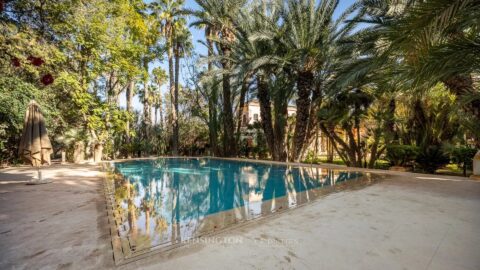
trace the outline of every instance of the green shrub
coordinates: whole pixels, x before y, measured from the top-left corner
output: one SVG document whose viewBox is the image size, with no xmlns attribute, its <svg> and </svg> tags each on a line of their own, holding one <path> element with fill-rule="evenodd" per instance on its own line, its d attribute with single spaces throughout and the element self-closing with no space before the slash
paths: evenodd
<svg viewBox="0 0 480 270">
<path fill-rule="evenodd" d="M 397 166 L 404 166 L 408 165 L 415 160 L 418 154 L 418 147 L 410 145 L 388 145 L 387 148 L 386 158 L 392 165 Z"/>
<path fill-rule="evenodd" d="M 459 147 L 454 147 L 448 150 L 451 157 L 452 162 L 456 163 L 457 165 L 463 169 L 463 175 L 467 177 L 466 173 L 467 169 L 471 169 L 473 166 L 473 158 L 475 155 L 477 151 L 477 149 L 467 146 L 457 146 Z"/>
<path fill-rule="evenodd" d="M 449 163 L 450 159 L 443 150 L 441 146 L 435 145 L 430 145 L 420 149 L 416 159 L 417 164 L 419 165 L 422 170 L 428 173 L 434 173 L 439 168 Z"/>
</svg>

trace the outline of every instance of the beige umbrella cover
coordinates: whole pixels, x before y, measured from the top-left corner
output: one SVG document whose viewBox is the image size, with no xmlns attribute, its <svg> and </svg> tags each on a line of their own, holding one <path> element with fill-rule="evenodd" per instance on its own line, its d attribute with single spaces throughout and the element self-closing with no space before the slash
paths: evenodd
<svg viewBox="0 0 480 270">
<path fill-rule="evenodd" d="M 51 164 L 50 156 L 53 152 L 52 146 L 47 134 L 44 118 L 37 103 L 33 99 L 29 104 L 26 113 L 24 123 L 24 128 L 19 148 L 19 155 L 32 165 L 38 167 L 44 163 Z"/>
</svg>

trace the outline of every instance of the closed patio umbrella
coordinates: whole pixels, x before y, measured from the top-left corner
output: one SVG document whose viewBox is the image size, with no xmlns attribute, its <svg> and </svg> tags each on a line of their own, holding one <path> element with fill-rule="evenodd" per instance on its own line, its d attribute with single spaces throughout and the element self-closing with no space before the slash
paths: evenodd
<svg viewBox="0 0 480 270">
<path fill-rule="evenodd" d="M 24 122 L 24 128 L 19 147 L 19 155 L 26 161 L 37 168 L 38 174 L 38 181 L 31 181 L 35 184 L 48 182 L 42 180 L 41 173 L 39 168 L 43 163 L 51 164 L 50 156 L 53 152 L 51 143 L 48 137 L 44 119 L 39 106 L 33 99 L 28 105 Z"/>
</svg>

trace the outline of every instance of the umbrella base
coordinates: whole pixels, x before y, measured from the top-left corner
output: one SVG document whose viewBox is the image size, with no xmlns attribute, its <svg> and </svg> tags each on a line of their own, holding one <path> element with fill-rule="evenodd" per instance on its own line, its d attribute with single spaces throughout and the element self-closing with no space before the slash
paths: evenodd
<svg viewBox="0 0 480 270">
<path fill-rule="evenodd" d="M 40 181 L 36 180 L 33 180 L 29 182 L 25 183 L 28 185 L 36 185 L 43 184 L 52 183 L 52 180 L 47 179 L 45 180 Z"/>
</svg>

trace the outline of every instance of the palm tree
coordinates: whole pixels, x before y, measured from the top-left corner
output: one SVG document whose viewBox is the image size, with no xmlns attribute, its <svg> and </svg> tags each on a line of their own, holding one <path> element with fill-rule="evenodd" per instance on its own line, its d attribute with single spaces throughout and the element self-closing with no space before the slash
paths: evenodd
<svg viewBox="0 0 480 270">
<path fill-rule="evenodd" d="M 165 84 L 168 79 L 168 75 L 166 74 L 165 70 L 159 67 L 155 67 L 152 71 L 153 76 L 158 88 L 158 92 L 156 93 L 155 94 L 155 103 L 154 101 L 155 107 L 155 118 L 157 115 L 157 110 L 161 111 L 160 112 L 160 127 L 163 128 L 163 113 L 162 96 L 161 87 Z"/>
<path fill-rule="evenodd" d="M 153 83 L 149 85 L 149 89 L 151 96 L 152 103 L 151 106 L 153 107 L 154 111 L 153 119 L 154 119 L 152 124 L 153 124 L 154 128 L 158 123 L 158 113 L 159 109 L 161 106 L 161 90 L 159 86 Z"/>
<path fill-rule="evenodd" d="M 472 0 L 434 0 L 432 1 L 414 1 L 405 16 L 400 17 L 395 25 L 391 26 L 391 31 L 387 32 L 387 36 L 391 41 L 390 49 L 403 52 L 408 61 L 409 69 L 407 75 L 414 78 L 416 83 L 427 88 L 434 86 L 437 82 L 442 82 L 451 92 L 455 94 L 466 112 L 479 122 L 480 118 L 480 91 L 475 89 L 472 74 L 480 72 L 480 26 L 479 22 L 480 14 L 480 2 Z M 480 147 L 480 134 L 476 134 L 478 144 Z"/>
<path fill-rule="evenodd" d="M 301 0 L 303 1 L 288 1 L 283 8 L 283 18 L 287 30 L 292 35 L 284 35 L 281 41 L 292 52 L 292 56 L 290 60 L 291 65 L 296 73 L 296 80 L 297 96 L 296 105 L 297 107 L 295 129 L 293 141 L 293 152 L 290 158 L 295 161 L 299 161 L 307 140 L 307 135 L 308 125 L 311 115 L 311 110 L 312 102 L 317 102 L 311 98 L 317 98 L 318 94 L 315 96 L 315 75 L 322 71 L 324 62 L 328 59 L 328 46 L 331 41 L 334 28 L 332 20 L 333 13 L 338 4 L 338 0 L 323 0 L 318 5 L 313 1 Z"/>
<path fill-rule="evenodd" d="M 209 85 L 204 87 L 209 89 L 207 96 L 208 100 L 208 113 L 209 119 L 208 123 L 209 127 L 209 137 L 210 147 L 213 155 L 219 155 L 218 138 L 218 115 L 217 111 L 218 87 L 218 83 L 212 79 L 207 82 L 204 79 L 204 83 Z M 213 73 L 213 63 L 212 59 L 214 55 L 214 49 L 213 42 L 215 38 L 214 36 L 217 31 L 214 28 L 214 23 L 213 25 L 214 18 L 204 9 L 199 11 L 185 10 L 185 13 L 194 15 L 198 20 L 189 25 L 202 28 L 204 28 L 204 30 L 208 55 L 207 57 L 208 61 L 207 66 L 207 74 L 210 75 Z"/>
<path fill-rule="evenodd" d="M 145 56 L 143 62 L 143 69 L 144 67 L 143 75 L 143 86 L 142 93 L 143 113 L 144 135 L 147 140 L 150 138 L 150 131 L 152 124 L 151 109 L 152 101 L 152 95 L 151 95 L 148 82 L 149 82 L 148 66 L 149 62 L 150 61 L 148 56 Z"/>
<path fill-rule="evenodd" d="M 234 133 L 234 125 L 232 99 L 231 84 L 231 75 L 232 63 L 230 58 L 232 51 L 232 43 L 235 37 L 234 32 L 234 27 L 232 17 L 239 12 L 246 2 L 245 0 L 194 0 L 202 8 L 198 11 L 189 11 L 189 13 L 196 17 L 197 21 L 193 22 L 191 25 L 205 26 L 207 30 L 207 39 L 213 40 L 217 46 L 217 50 L 220 55 L 220 63 L 222 67 L 222 89 L 223 129 L 224 137 L 223 141 L 224 147 L 224 156 L 235 156 L 237 152 Z"/>
<path fill-rule="evenodd" d="M 235 21 L 236 28 L 234 33 L 236 37 L 232 47 L 233 51 L 232 59 L 234 59 L 237 81 L 241 82 L 240 106 L 239 113 L 248 90 L 249 80 L 255 83 L 257 95 L 260 105 L 261 124 L 266 138 L 268 148 L 274 160 L 285 161 L 286 157 L 285 144 L 287 109 L 288 101 L 293 91 L 293 87 L 289 87 L 284 78 L 281 74 L 286 72 L 282 68 L 283 62 L 275 54 L 282 54 L 282 49 L 276 44 L 275 40 L 282 34 L 280 20 L 280 6 L 277 2 L 267 6 L 262 1 L 254 1 L 249 9 L 239 14 Z M 271 39 L 266 39 L 261 36 L 265 33 L 270 33 Z"/>
<path fill-rule="evenodd" d="M 358 32 L 350 37 L 355 50 L 360 52 L 361 58 L 357 58 L 338 81 L 345 85 L 376 70 L 394 67 L 396 74 L 395 80 L 399 81 L 404 90 L 415 89 L 419 91 L 426 91 L 439 82 L 444 83 L 452 92 L 458 96 L 458 100 L 468 114 L 473 115 L 475 119 L 480 119 L 480 94 L 474 87 L 473 73 L 477 73 L 480 69 L 478 53 L 480 37 L 477 19 L 480 15 L 478 1 L 466 0 L 399 1 L 358 1 L 355 7 L 358 13 L 350 22 L 353 27 L 360 22 L 367 25 L 364 30 Z M 476 129 L 474 124 L 471 129 L 474 134 Z"/>
<path fill-rule="evenodd" d="M 174 82 L 175 86 L 174 97 L 174 109 L 178 114 L 179 110 L 178 106 L 179 88 L 179 82 L 180 60 L 183 57 L 192 49 L 192 45 L 188 28 L 186 28 L 186 22 L 184 18 L 178 18 L 175 22 L 173 41 L 173 51 L 175 66 Z M 178 152 L 179 129 L 178 120 L 178 115 L 173 123 L 173 133 L 172 152 L 177 155 Z"/>
<path fill-rule="evenodd" d="M 333 23 L 332 16 L 338 2 L 337 0 L 325 0 L 320 2 L 303 0 L 299 1 L 289 0 L 291 1 L 274 1 L 271 6 L 278 5 L 280 17 L 272 26 L 281 25 L 281 28 L 273 27 L 262 29 L 252 36 L 254 40 L 269 42 L 270 53 L 257 59 L 274 65 L 276 70 L 284 74 L 288 78 L 295 78 L 296 98 L 297 109 L 292 151 L 290 155 L 290 160 L 299 161 L 315 129 L 315 117 L 311 117 L 316 114 L 318 100 L 321 95 L 321 80 L 328 76 L 328 67 L 332 54 L 331 47 L 335 42 L 338 35 L 337 27 L 338 23 Z M 264 71 L 260 74 L 259 101 L 267 106 L 269 102 L 262 88 L 262 77 L 270 75 Z M 271 45 L 275 45 L 279 49 L 271 51 Z M 268 108 L 266 108 L 265 117 L 269 117 Z M 286 113 L 286 108 L 279 111 Z M 260 18 L 268 17 L 264 15 Z M 288 102 L 283 105 L 288 106 Z M 276 109 L 281 109 L 277 105 Z"/>
<path fill-rule="evenodd" d="M 161 32 L 165 39 L 165 47 L 167 52 L 168 64 L 169 68 L 168 72 L 170 82 L 169 87 L 169 91 L 171 100 L 170 105 L 170 110 L 169 123 L 172 127 L 171 146 L 171 151 L 174 156 L 178 154 L 178 101 L 178 90 L 176 96 L 175 91 L 174 58 L 174 39 L 176 23 L 180 15 L 181 17 L 181 8 L 183 4 L 183 1 L 173 0 L 158 0 L 150 4 L 151 8 L 158 18 Z"/>
</svg>

